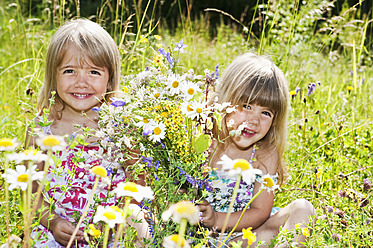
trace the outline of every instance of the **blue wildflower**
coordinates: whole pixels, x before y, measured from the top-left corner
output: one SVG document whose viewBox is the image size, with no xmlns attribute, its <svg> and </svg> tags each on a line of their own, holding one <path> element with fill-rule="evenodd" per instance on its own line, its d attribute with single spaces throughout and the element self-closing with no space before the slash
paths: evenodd
<svg viewBox="0 0 373 248">
<path fill-rule="evenodd" d="M 218 63 L 215 67 L 215 71 L 212 75 L 211 77 L 215 77 L 213 78 L 218 79 L 220 75 L 219 71 L 218 67 L 219 69 L 219 65 Z"/>
<path fill-rule="evenodd" d="M 172 58 L 170 54 L 170 53 L 167 52 L 166 57 L 167 60 L 171 67 L 172 69 L 174 66 L 175 61 L 172 59 Z"/>
<path fill-rule="evenodd" d="M 173 49 L 176 51 L 180 51 L 178 52 L 182 53 L 185 51 L 183 50 L 186 46 L 187 48 L 187 45 L 183 44 L 183 39 L 181 39 L 179 43 L 175 43 L 176 47 Z"/>
<path fill-rule="evenodd" d="M 143 159 L 142 162 L 147 163 L 148 168 L 151 168 L 152 164 L 152 159 L 154 158 L 150 157 L 146 157 L 142 156 Z"/>
<path fill-rule="evenodd" d="M 159 161 L 155 161 L 154 167 L 156 171 L 158 171 L 160 163 Z"/>
<path fill-rule="evenodd" d="M 162 48 L 159 48 L 158 51 L 160 54 L 166 57 L 167 55 L 166 51 Z"/>
<path fill-rule="evenodd" d="M 159 179 L 156 173 L 154 173 L 154 177 L 157 182 Z"/>
<path fill-rule="evenodd" d="M 143 131 L 142 135 L 145 136 L 152 134 L 152 131 L 150 127 L 146 127 L 146 125 L 143 129 Z"/>
<path fill-rule="evenodd" d="M 70 137 L 71 140 L 74 140 L 76 138 L 77 134 L 77 132 L 74 132 Z"/>
<path fill-rule="evenodd" d="M 190 175 L 186 174 L 185 177 L 188 182 L 194 187 L 196 184 L 196 182 L 194 178 Z"/>
<path fill-rule="evenodd" d="M 177 168 L 178 168 L 180 172 L 179 176 L 186 174 L 185 171 L 183 171 L 178 165 Z"/>
<path fill-rule="evenodd" d="M 97 112 L 101 111 L 102 110 L 98 107 L 94 107 L 93 106 L 92 111 Z"/>
<path fill-rule="evenodd" d="M 106 168 L 106 169 L 108 176 L 109 176 L 115 172 L 110 168 Z"/>
<path fill-rule="evenodd" d="M 111 105 L 115 107 L 121 107 L 125 105 L 126 103 L 126 102 L 121 100 L 112 98 L 113 102 L 109 105 Z"/>
</svg>

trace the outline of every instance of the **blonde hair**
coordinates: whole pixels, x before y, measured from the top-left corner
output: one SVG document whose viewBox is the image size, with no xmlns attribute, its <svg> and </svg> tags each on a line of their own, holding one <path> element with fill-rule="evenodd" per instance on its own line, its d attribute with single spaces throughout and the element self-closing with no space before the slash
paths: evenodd
<svg viewBox="0 0 373 248">
<path fill-rule="evenodd" d="M 264 56 L 260 56 L 250 53 L 246 53 L 235 58 L 229 66 L 225 70 L 217 86 L 216 92 L 211 99 L 217 101 L 217 103 L 230 102 L 233 106 L 246 104 L 256 104 L 267 107 L 274 112 L 274 116 L 271 127 L 266 135 L 260 141 L 258 145 L 268 145 L 272 147 L 277 151 L 279 158 L 279 163 L 277 167 L 277 171 L 281 184 L 286 173 L 286 167 L 283 161 L 283 154 L 286 146 L 287 130 L 287 121 L 289 106 L 288 84 L 282 71 L 268 58 Z M 221 140 L 229 136 L 226 123 L 226 114 L 222 119 L 221 130 L 219 133 L 215 127 L 214 135 Z M 224 147 L 226 147 L 228 142 L 224 142 Z"/>
<path fill-rule="evenodd" d="M 44 84 L 40 93 L 37 106 L 39 112 L 41 113 L 44 108 L 48 108 L 49 104 L 49 100 L 52 96 L 51 92 L 57 90 L 57 69 L 64 59 L 66 54 L 66 49 L 69 45 L 73 45 L 78 51 L 77 55 L 79 63 L 85 64 L 88 57 L 96 66 L 107 68 L 109 73 L 109 80 L 107 88 L 107 93 L 104 100 L 107 100 L 114 95 L 119 86 L 120 74 L 120 57 L 117 45 L 107 31 L 98 24 L 86 19 L 75 19 L 67 22 L 60 27 L 53 36 L 48 47 Z M 61 119 L 61 114 L 64 108 L 64 102 L 56 92 L 55 99 L 55 103 L 51 108 L 51 114 L 52 118 Z M 56 106 L 61 106 L 57 110 Z"/>
</svg>

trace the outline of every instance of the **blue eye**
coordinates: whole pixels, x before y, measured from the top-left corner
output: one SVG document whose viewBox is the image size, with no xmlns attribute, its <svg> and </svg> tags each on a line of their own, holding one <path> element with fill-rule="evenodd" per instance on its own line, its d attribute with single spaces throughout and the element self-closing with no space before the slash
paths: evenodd
<svg viewBox="0 0 373 248">
<path fill-rule="evenodd" d="M 263 111 L 262 113 L 267 116 L 272 117 L 272 113 L 268 111 Z"/>
<path fill-rule="evenodd" d="M 90 74 L 101 75 L 101 73 L 97 71 L 91 71 Z"/>
</svg>

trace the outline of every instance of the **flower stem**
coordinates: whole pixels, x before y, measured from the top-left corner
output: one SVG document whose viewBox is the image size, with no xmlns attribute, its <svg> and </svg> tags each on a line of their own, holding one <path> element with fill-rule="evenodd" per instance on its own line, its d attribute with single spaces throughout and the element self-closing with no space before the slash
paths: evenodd
<svg viewBox="0 0 373 248">
<path fill-rule="evenodd" d="M 243 215 L 254 199 L 262 193 L 264 189 L 263 188 L 258 192 L 253 196 L 253 197 L 246 205 L 244 209 L 243 209 L 241 214 L 237 222 L 233 228 L 229 233 L 225 239 L 224 240 L 219 247 L 219 248 L 222 247 L 222 246 L 228 239 L 233 233 L 242 219 Z"/>
<path fill-rule="evenodd" d="M 71 237 L 67 246 L 66 247 L 66 248 L 70 248 L 77 233 L 80 227 L 80 226 L 84 219 L 88 211 L 88 209 L 95 193 L 96 189 L 98 185 L 99 178 L 97 175 L 96 178 L 95 183 L 92 189 L 92 191 L 90 197 L 82 214 Z"/>
<path fill-rule="evenodd" d="M 237 177 L 236 183 L 234 188 L 231 201 L 229 207 L 228 212 L 226 214 L 225 220 L 223 226 L 221 230 L 221 234 L 223 234 L 225 232 L 228 222 L 230 215 L 237 197 L 239 185 L 240 185 L 242 175 L 240 173 Z M 218 239 L 221 241 L 221 238 Z"/>
<path fill-rule="evenodd" d="M 104 235 L 103 246 L 101 247 L 107 247 L 109 232 L 109 225 L 107 224 L 105 226 Z M 115 245 L 114 247 L 116 247 Z"/>
<path fill-rule="evenodd" d="M 187 220 L 186 218 L 182 218 L 182 219 L 180 223 L 179 233 L 179 237 L 182 237 L 178 239 L 178 247 L 181 247 L 182 245 L 182 239 L 185 233 L 187 224 Z"/>
<path fill-rule="evenodd" d="M 114 243 L 114 247 L 117 247 L 117 244 L 119 240 L 119 237 L 123 231 L 123 228 L 126 222 L 127 214 L 128 207 L 131 201 L 131 197 L 125 197 L 125 205 L 123 209 L 124 215 L 124 223 L 122 223 L 120 224 L 117 232 L 115 238 Z"/>
</svg>

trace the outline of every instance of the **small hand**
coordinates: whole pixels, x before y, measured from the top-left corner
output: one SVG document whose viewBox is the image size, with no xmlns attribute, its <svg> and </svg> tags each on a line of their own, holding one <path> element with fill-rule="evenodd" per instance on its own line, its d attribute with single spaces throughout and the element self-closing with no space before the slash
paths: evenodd
<svg viewBox="0 0 373 248">
<path fill-rule="evenodd" d="M 68 243 L 76 227 L 69 221 L 61 218 L 57 218 L 50 221 L 50 230 L 52 233 L 56 241 L 63 245 L 63 246 L 67 246 Z M 79 230 L 76 235 L 74 239 L 75 240 L 82 240 L 84 239 L 83 232 Z"/>
<path fill-rule="evenodd" d="M 204 226 L 210 228 L 214 227 L 216 222 L 216 212 L 213 210 L 211 205 L 205 200 L 202 203 L 198 204 L 198 207 L 201 213 L 201 221 Z"/>
</svg>

